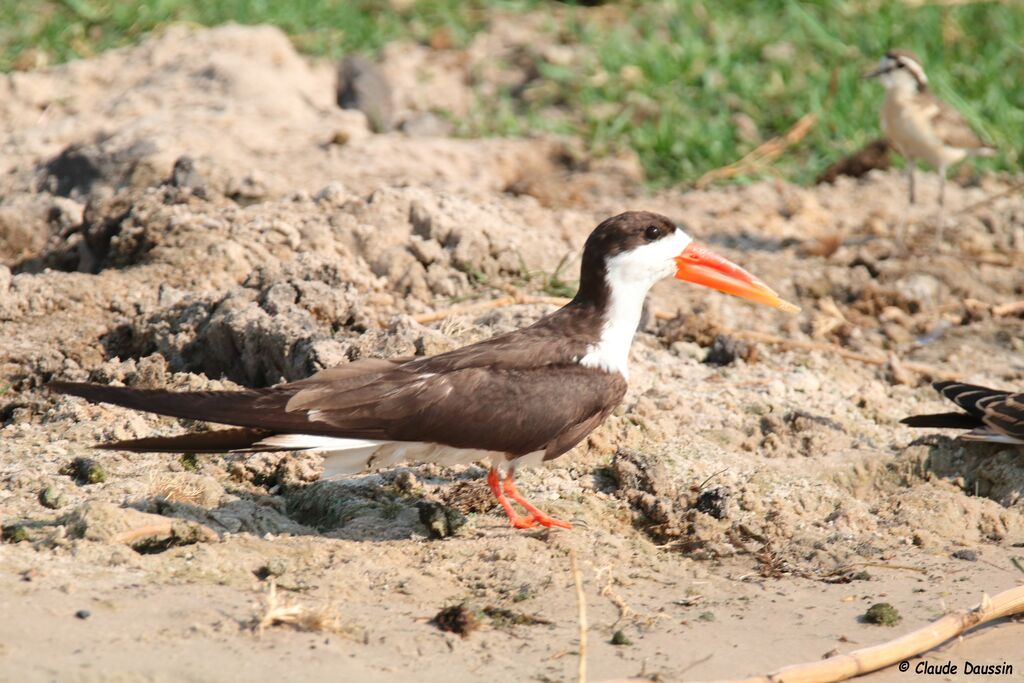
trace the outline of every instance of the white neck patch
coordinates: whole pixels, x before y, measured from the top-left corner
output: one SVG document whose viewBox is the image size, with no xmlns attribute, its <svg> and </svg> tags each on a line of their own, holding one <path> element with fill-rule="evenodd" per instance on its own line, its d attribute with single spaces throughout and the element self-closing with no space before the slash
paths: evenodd
<svg viewBox="0 0 1024 683">
<path fill-rule="evenodd" d="M 647 293 L 656 282 L 675 273 L 676 269 L 675 257 L 680 255 L 692 240 L 686 233 L 677 228 L 674 233 L 657 241 L 614 256 L 606 262 L 606 281 L 610 291 L 609 303 L 599 341 L 589 346 L 586 355 L 578 361 L 583 366 L 621 374 L 624 378 L 628 378 L 628 361 L 631 344 L 638 326 Z"/>
</svg>

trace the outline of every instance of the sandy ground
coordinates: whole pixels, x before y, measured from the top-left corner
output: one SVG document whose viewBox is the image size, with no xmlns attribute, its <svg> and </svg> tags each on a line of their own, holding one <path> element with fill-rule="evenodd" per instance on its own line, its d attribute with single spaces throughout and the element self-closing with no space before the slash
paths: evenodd
<svg viewBox="0 0 1024 683">
<path fill-rule="evenodd" d="M 1020 449 L 956 443 L 948 434 L 918 434 L 897 424 L 904 415 L 946 408 L 927 383 L 947 375 L 999 386 L 1024 387 L 1024 320 L 996 307 L 1023 298 L 1024 199 L 1006 191 L 1014 179 L 985 177 L 949 188 L 944 215 L 932 204 L 937 178 L 924 173 L 918 207 L 907 207 L 903 181 L 895 172 L 808 189 L 776 182 L 696 191 L 643 192 L 635 159 L 589 160 L 571 140 L 460 140 L 444 136 L 443 117 L 467 114 L 474 83 L 523 75 L 492 67 L 486 55 L 515 53 L 530 37 L 505 25 L 460 52 L 394 45 L 384 60 L 403 131 L 373 134 L 363 113 L 336 108 L 333 65 L 301 59 L 278 31 L 269 28 L 169 29 L 138 47 L 39 72 L 0 78 L 0 519 L 0 680 L 120 681 L 331 680 L 563 681 L 575 678 L 579 640 L 569 552 L 578 553 L 589 609 L 590 679 L 645 675 L 668 681 L 749 675 L 879 642 L 1024 581 L 1024 467 Z M 54 378 L 194 389 L 275 383 L 364 356 L 438 352 L 526 324 L 551 308 L 541 304 L 462 309 L 423 325 L 415 316 L 510 294 L 557 295 L 572 283 L 582 242 L 598 220 L 626 209 L 660 210 L 804 307 L 795 319 L 675 282 L 658 285 L 633 351 L 630 393 L 621 409 L 584 444 L 548 468 L 521 473 L 522 489 L 552 513 L 575 520 L 572 532 L 514 532 L 486 497 L 482 467 L 413 466 L 338 482 L 319 482 L 316 456 L 148 456 L 90 450 L 97 442 L 204 427 L 51 395 L 41 387 Z M 1024 677 L 1023 624 L 1006 620 L 926 655 L 929 662 L 1009 663 Z M 440 610 L 464 603 L 478 626 L 462 637 L 431 622 Z M 302 624 L 258 627 L 274 583 L 280 607 L 301 611 Z M 864 622 L 865 609 L 880 601 L 895 605 L 903 619 L 894 629 Z M 750 339 L 751 333 L 820 345 L 811 351 Z M 452 520 L 438 539 L 423 522 Z M 876 365 L 844 357 L 837 349 L 880 360 Z M 870 679 L 905 680 L 894 668 Z"/>
</svg>

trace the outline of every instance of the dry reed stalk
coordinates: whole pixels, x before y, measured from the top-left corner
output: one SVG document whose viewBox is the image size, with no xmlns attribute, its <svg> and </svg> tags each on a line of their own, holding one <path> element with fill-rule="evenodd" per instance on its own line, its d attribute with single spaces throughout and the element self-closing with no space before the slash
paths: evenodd
<svg viewBox="0 0 1024 683">
<path fill-rule="evenodd" d="M 950 614 L 899 638 L 874 646 L 820 660 L 785 667 L 771 674 L 743 679 L 723 679 L 704 683 L 834 683 L 879 670 L 922 654 L 975 627 L 985 623 L 1024 612 L 1024 585 L 999 593 L 994 599 L 983 594 L 981 602 L 973 608 Z M 649 683 L 649 678 L 604 680 L 602 683 Z"/>
<path fill-rule="evenodd" d="M 743 173 L 755 171 L 761 166 L 775 159 L 787 148 L 803 139 L 808 133 L 817 121 L 817 114 L 812 112 L 806 114 L 797 121 L 784 135 L 773 138 L 763 143 L 736 162 L 720 168 L 712 170 L 702 175 L 695 183 L 696 188 L 702 189 L 712 182 L 733 177 Z"/>
<path fill-rule="evenodd" d="M 579 648 L 578 683 L 586 683 L 587 675 L 587 665 L 586 661 L 587 651 L 587 628 L 586 600 L 582 582 L 582 577 L 579 568 L 575 549 L 570 549 L 570 561 L 575 587 L 578 609 L 578 628 Z"/>
</svg>

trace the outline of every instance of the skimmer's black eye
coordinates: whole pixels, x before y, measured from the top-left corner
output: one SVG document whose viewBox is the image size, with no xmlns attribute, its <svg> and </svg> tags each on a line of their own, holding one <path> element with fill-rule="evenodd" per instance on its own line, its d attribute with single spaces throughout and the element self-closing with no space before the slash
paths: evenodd
<svg viewBox="0 0 1024 683">
<path fill-rule="evenodd" d="M 644 234 L 645 239 L 649 241 L 653 241 L 659 239 L 662 235 L 662 229 L 655 225 L 650 225 L 646 227 Z"/>
</svg>

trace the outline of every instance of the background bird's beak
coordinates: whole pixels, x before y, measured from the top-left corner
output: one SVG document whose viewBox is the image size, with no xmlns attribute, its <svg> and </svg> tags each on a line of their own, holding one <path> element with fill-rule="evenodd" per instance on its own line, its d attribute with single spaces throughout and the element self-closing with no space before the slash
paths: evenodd
<svg viewBox="0 0 1024 683">
<path fill-rule="evenodd" d="M 873 70 L 863 75 L 863 79 L 870 79 L 875 78 L 887 72 L 889 69 L 885 67 L 879 66 Z"/>
<path fill-rule="evenodd" d="M 739 266 L 700 245 L 692 243 L 676 258 L 677 269 L 675 278 L 704 286 L 766 305 L 771 306 L 788 313 L 794 314 L 800 311 L 799 307 L 782 299 L 771 289 L 757 278 Z"/>
</svg>

